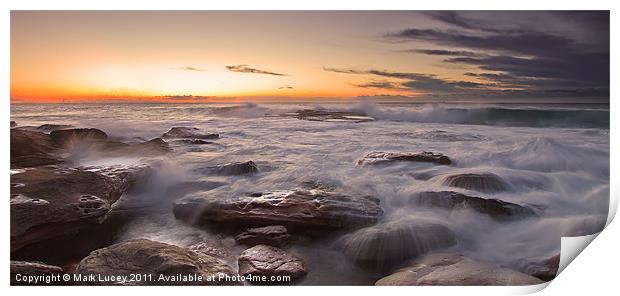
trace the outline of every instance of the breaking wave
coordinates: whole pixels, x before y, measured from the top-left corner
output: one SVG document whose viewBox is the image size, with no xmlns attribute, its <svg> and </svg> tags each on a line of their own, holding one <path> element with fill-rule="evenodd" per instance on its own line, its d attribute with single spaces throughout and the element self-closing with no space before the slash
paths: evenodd
<svg viewBox="0 0 620 296">
<path fill-rule="evenodd" d="M 594 110 L 596 109 L 582 110 L 564 108 L 546 109 L 524 108 L 511 108 L 500 106 L 455 107 L 438 104 L 424 104 L 418 105 L 414 108 L 408 107 L 388 107 L 366 102 L 362 102 L 352 107 L 349 111 L 372 117 L 378 120 L 431 123 L 463 124 L 526 127 L 548 127 L 571 128 L 590 128 L 609 129 L 610 118 L 608 109 Z"/>
</svg>

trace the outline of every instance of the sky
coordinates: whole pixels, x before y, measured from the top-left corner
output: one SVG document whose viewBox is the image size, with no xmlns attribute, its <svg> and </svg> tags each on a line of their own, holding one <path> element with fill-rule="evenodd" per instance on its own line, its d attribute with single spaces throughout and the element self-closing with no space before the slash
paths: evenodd
<svg viewBox="0 0 620 296">
<path fill-rule="evenodd" d="M 609 12 L 589 11 L 252 11 L 11 11 L 11 102 L 83 102 L 118 101 L 210 102 L 246 100 L 306 100 L 364 98 L 411 100 L 526 100 L 586 102 L 609 101 L 610 74 Z"/>
</svg>

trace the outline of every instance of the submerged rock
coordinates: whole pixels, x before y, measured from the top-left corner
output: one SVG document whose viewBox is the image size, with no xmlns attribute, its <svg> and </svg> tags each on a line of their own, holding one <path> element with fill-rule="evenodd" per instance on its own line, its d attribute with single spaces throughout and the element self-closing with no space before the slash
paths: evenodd
<svg viewBox="0 0 620 296">
<path fill-rule="evenodd" d="M 72 125 L 52 124 L 44 124 L 39 126 L 35 129 L 38 131 L 47 132 L 47 133 L 51 132 L 55 130 L 64 129 L 68 129 L 73 127 Z"/>
<path fill-rule="evenodd" d="M 22 281 L 18 281 L 17 275 L 19 274 L 21 278 L 43 276 L 49 276 L 53 275 L 62 276 L 63 274 L 63 269 L 60 267 L 37 262 L 17 261 L 11 260 L 10 265 L 11 285 L 38 285 L 61 284 L 63 280 L 59 280 L 55 282 L 47 283 L 44 281 L 40 281 L 37 283 L 29 283 Z"/>
<path fill-rule="evenodd" d="M 173 210 L 176 217 L 195 222 L 203 220 L 234 223 L 249 225 L 284 225 L 288 227 L 310 227 L 339 229 L 361 227 L 374 224 L 383 213 L 378 199 L 371 197 L 354 197 L 322 189 L 294 189 L 251 194 L 228 198 L 216 196 L 211 192 L 206 192 L 186 197 L 175 202 Z"/>
<path fill-rule="evenodd" d="M 59 146 L 65 146 L 75 141 L 96 141 L 107 140 L 108 137 L 106 133 L 98 129 L 94 128 L 77 128 L 73 129 L 61 129 L 52 131 L 50 134 L 51 139 Z"/>
<path fill-rule="evenodd" d="M 252 161 L 248 161 L 244 162 L 234 162 L 221 165 L 203 168 L 198 170 L 209 174 L 228 175 L 240 175 L 256 173 L 260 171 L 257 165 Z"/>
<path fill-rule="evenodd" d="M 349 112 L 337 111 L 333 111 L 317 109 L 304 109 L 296 112 L 282 115 L 283 116 L 291 116 L 301 120 L 318 121 L 337 122 L 341 121 L 356 122 L 365 122 L 374 121 L 375 119 L 366 115 Z"/>
<path fill-rule="evenodd" d="M 11 252 L 27 245 L 53 238 L 73 235 L 82 230 L 102 222 L 111 205 L 134 184 L 141 170 L 132 171 L 122 170 L 103 173 L 77 169 L 62 169 L 50 167 L 31 168 L 11 175 L 11 182 L 22 186 L 11 186 L 10 220 L 11 234 Z"/>
<path fill-rule="evenodd" d="M 214 142 L 202 140 L 203 139 L 183 139 L 175 141 L 178 142 L 185 144 L 198 145 L 213 144 Z"/>
<path fill-rule="evenodd" d="M 540 279 L 531 276 L 517 271 L 474 260 L 457 253 L 438 253 L 425 256 L 415 261 L 411 266 L 398 270 L 392 274 L 377 281 L 374 285 L 425 285 L 448 286 L 464 286 L 527 285 L 533 285 L 543 283 Z"/>
<path fill-rule="evenodd" d="M 506 191 L 509 187 L 507 183 L 500 177 L 491 173 L 467 173 L 463 174 L 457 174 L 445 176 L 439 176 L 435 178 L 443 178 L 442 185 L 487 193 L 496 193 Z"/>
<path fill-rule="evenodd" d="M 450 158 L 440 153 L 429 152 L 415 153 L 407 152 L 403 153 L 389 152 L 371 152 L 358 161 L 358 165 L 375 164 L 399 161 L 425 162 L 438 164 L 443 165 L 450 165 L 452 162 Z"/>
<path fill-rule="evenodd" d="M 203 133 L 200 129 L 193 127 L 172 127 L 170 130 L 162 135 L 162 138 L 166 139 L 169 138 L 176 138 L 197 139 L 215 139 L 219 138 L 219 134 L 215 133 Z"/>
<path fill-rule="evenodd" d="M 44 133 L 34 131 L 15 129 L 10 129 L 10 146 L 11 167 L 16 168 L 33 167 L 60 163 L 62 161 L 53 152 L 58 148 L 52 140 L 50 136 Z"/>
<path fill-rule="evenodd" d="M 543 261 L 535 262 L 531 262 L 522 268 L 518 268 L 525 273 L 540 279 L 546 282 L 552 280 L 556 277 L 559 267 L 560 258 L 560 254 L 556 255 Z"/>
<path fill-rule="evenodd" d="M 478 212 L 486 214 L 496 219 L 507 219 L 520 216 L 524 217 L 533 216 L 537 214 L 530 208 L 496 199 L 488 199 L 465 195 L 461 193 L 450 191 L 442 191 L 438 192 L 419 192 L 410 197 L 407 202 L 413 205 L 419 206 L 443 208 L 452 210 L 461 209 L 471 209 Z"/>
<path fill-rule="evenodd" d="M 220 274 L 226 276 L 233 277 L 237 274 L 221 260 L 200 252 L 196 252 L 178 246 L 142 239 L 119 243 L 91 252 L 86 258 L 82 259 L 76 269 L 75 273 L 85 276 L 106 277 L 111 276 L 118 278 L 107 282 L 95 282 L 91 284 L 124 285 L 221 285 L 225 284 L 236 285 L 241 283 L 234 281 L 218 280 Z M 119 275 L 128 277 L 132 274 L 150 275 L 152 281 L 148 281 L 148 276 L 142 277 L 146 280 L 129 282 L 118 279 Z M 174 277 L 173 281 L 156 281 L 163 277 L 169 278 Z M 198 280 L 198 276 L 202 276 L 202 280 Z"/>
<path fill-rule="evenodd" d="M 288 245 L 292 236 L 288 234 L 286 227 L 279 225 L 274 225 L 270 226 L 256 228 L 250 228 L 235 237 L 237 243 L 251 246 L 263 244 L 278 247 L 282 247 Z"/>
<path fill-rule="evenodd" d="M 359 264 L 379 269 L 387 268 L 401 263 L 405 260 L 419 256 L 433 250 L 449 247 L 457 243 L 455 235 L 449 228 L 436 221 L 424 219 L 406 218 L 361 229 L 345 236 L 339 242 L 343 252 L 346 256 Z"/>
<path fill-rule="evenodd" d="M 272 246 L 264 245 L 258 245 L 242 252 L 238 258 L 239 272 L 240 275 L 267 276 L 267 277 L 276 276 L 289 276 L 292 281 L 299 279 L 307 273 L 304 260 L 296 255 L 281 249 Z"/>
</svg>

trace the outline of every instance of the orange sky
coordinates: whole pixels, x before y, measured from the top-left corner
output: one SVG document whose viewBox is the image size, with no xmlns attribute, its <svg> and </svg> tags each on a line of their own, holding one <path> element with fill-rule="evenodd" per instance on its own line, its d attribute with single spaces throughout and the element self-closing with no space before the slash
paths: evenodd
<svg viewBox="0 0 620 296">
<path fill-rule="evenodd" d="M 433 47 L 432 45 L 411 43 L 404 48 L 402 44 L 380 40 L 384 33 L 412 26 L 430 26 L 432 21 L 421 16 L 398 12 L 253 12 L 112 12 L 12 11 L 11 17 L 11 102 L 130 100 L 160 100 L 168 96 L 193 96 L 189 101 L 205 101 L 280 98 L 302 99 L 313 98 L 337 98 L 376 95 L 415 95 L 417 91 L 410 89 L 388 89 L 356 86 L 374 82 L 391 82 L 390 78 L 367 75 L 350 75 L 326 71 L 326 67 L 357 69 L 379 68 L 397 71 L 434 74 L 443 79 L 463 80 L 463 66 L 448 67 L 440 65 L 441 57 L 416 55 L 404 49 Z M 232 71 L 226 67 L 239 65 L 269 73 L 249 73 Z"/>
</svg>

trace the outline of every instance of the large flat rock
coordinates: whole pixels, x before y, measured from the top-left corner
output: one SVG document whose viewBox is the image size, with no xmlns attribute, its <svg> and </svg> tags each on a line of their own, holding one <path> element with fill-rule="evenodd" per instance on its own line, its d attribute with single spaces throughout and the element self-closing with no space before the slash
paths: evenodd
<svg viewBox="0 0 620 296">
<path fill-rule="evenodd" d="M 92 252 L 80 262 L 76 269 L 75 273 L 87 277 L 92 275 L 98 278 L 117 277 L 108 281 L 103 282 L 97 281 L 88 281 L 88 284 L 111 285 L 239 285 L 239 281 L 229 280 L 238 274 L 221 260 L 201 252 L 196 252 L 182 247 L 144 239 L 138 239 L 115 244 Z M 140 274 L 145 275 L 141 281 L 129 281 L 131 274 Z M 220 275 L 229 277 L 227 281 L 224 277 L 220 278 Z M 202 276 L 202 280 L 197 277 Z"/>
<path fill-rule="evenodd" d="M 233 197 L 219 196 L 209 192 L 204 192 L 186 197 L 175 202 L 173 209 L 175 216 L 193 222 L 203 221 L 201 220 L 235 223 L 243 225 L 281 225 L 304 228 L 309 227 L 338 229 L 362 227 L 376 223 L 383 213 L 378 199 L 371 197 L 355 197 L 323 189 L 294 189 L 255 193 Z"/>
<path fill-rule="evenodd" d="M 10 203 L 11 221 L 11 251 L 16 250 L 26 245 L 50 239 L 74 234 L 92 225 L 102 222 L 113 203 L 136 183 L 138 176 L 149 168 L 145 167 L 133 169 L 121 169 L 92 171 L 80 169 L 50 167 L 27 168 L 18 173 L 11 175 L 11 199 Z"/>
</svg>

